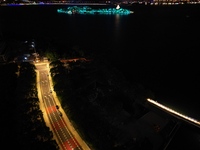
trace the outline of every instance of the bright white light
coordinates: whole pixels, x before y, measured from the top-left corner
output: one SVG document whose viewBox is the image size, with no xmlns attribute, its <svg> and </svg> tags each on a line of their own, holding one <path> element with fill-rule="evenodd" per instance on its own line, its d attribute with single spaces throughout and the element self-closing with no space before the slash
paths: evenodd
<svg viewBox="0 0 200 150">
<path fill-rule="evenodd" d="M 176 111 L 169 108 L 153 100 L 148 98 L 147 101 L 159 107 L 172 113 L 187 120 L 192 122 L 198 125 L 200 125 L 200 122 L 197 120 L 190 117 L 184 115 L 178 112 L 176 112 Z"/>
<path fill-rule="evenodd" d="M 120 7 L 121 6 L 117 5 L 116 9 L 120 9 Z"/>
</svg>

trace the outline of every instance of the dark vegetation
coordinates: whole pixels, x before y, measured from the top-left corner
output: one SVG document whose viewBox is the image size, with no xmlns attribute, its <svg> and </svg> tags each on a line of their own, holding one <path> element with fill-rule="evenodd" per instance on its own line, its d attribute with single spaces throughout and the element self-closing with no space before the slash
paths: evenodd
<svg viewBox="0 0 200 150">
<path fill-rule="evenodd" d="M 25 63 L 25 62 L 20 64 L 12 63 L 0 65 L 0 79 L 1 87 L 0 85 L 1 107 L 0 111 L 1 119 L 1 138 L 8 150 L 12 148 L 23 150 L 35 150 L 39 149 L 46 150 L 57 150 L 58 146 L 56 142 L 53 138 L 53 135 L 49 128 L 46 125 L 43 118 L 43 114 L 39 107 L 39 100 L 37 96 L 36 79 L 35 65 L 29 63 Z"/>
<path fill-rule="evenodd" d="M 48 48 L 44 47 L 45 51 L 40 51 L 40 56 L 46 56 L 50 59 L 51 74 L 54 86 L 54 90 L 59 98 L 61 104 L 67 115 L 76 129 L 91 148 L 96 150 L 111 149 L 116 150 L 121 149 L 125 150 L 132 149 L 145 149 L 147 145 L 151 149 L 152 145 L 148 139 L 144 137 L 141 137 L 134 141 L 132 136 L 124 134 L 124 129 L 129 122 L 134 121 L 138 119 L 149 111 L 144 106 L 147 97 L 154 98 L 153 93 L 149 90 L 145 89 L 142 85 L 130 85 L 121 72 L 113 66 L 107 61 L 103 59 L 102 55 L 94 54 L 89 55 L 77 46 L 75 46 L 65 54 L 57 53 L 56 47 L 50 45 Z M 21 63 L 10 63 L 2 65 L 1 66 L 1 99 L 4 105 L 1 113 L 4 124 L 3 136 L 5 141 L 10 141 L 14 138 L 15 147 L 18 147 L 22 150 L 29 149 L 33 150 L 37 149 L 50 150 L 58 149 L 58 146 L 56 142 L 53 138 L 53 134 L 45 124 L 42 113 L 39 107 L 39 100 L 37 96 L 35 65 L 25 62 Z M 66 56 L 63 58 L 71 58 L 84 57 L 89 61 L 79 61 L 69 62 L 65 64 L 59 60 L 62 56 Z"/>
<path fill-rule="evenodd" d="M 126 128 L 130 123 L 135 122 L 150 111 L 146 105 L 146 98 L 150 98 L 154 99 L 154 94 L 139 83 L 131 84 L 118 69 L 109 62 L 108 59 L 101 54 L 95 53 L 90 50 L 85 50 L 76 45 L 70 48 L 64 47 L 60 42 L 44 40 L 47 44 L 42 45 L 39 41 L 36 48 L 42 59 L 43 55 L 49 59 L 50 67 L 50 71 L 53 81 L 55 91 L 65 112 L 80 135 L 84 139 L 91 149 L 100 150 L 108 149 L 113 150 L 128 150 L 133 149 L 137 150 L 148 149 L 153 149 L 153 145 L 147 136 L 139 135 L 132 136 L 126 131 L 125 133 Z M 44 122 L 43 114 L 39 107 L 39 100 L 37 96 L 35 65 L 27 62 L 20 62 L 18 63 L 7 63 L 0 65 L 1 75 L 0 73 L 1 87 L 1 99 L 3 103 L 1 111 L 1 116 L 4 122 L 3 126 L 4 130 L 2 135 L 5 142 L 14 139 L 13 143 L 22 150 L 28 149 L 33 150 L 37 149 L 50 150 L 59 149 L 57 143 L 53 138 L 53 134 Z M 14 59 L 16 55 L 20 55 L 18 51 L 21 42 L 14 42 L 11 48 L 17 47 L 11 56 L 10 60 Z M 73 58 L 86 58 L 87 61 L 81 60 L 64 63 L 60 61 L 63 59 L 70 59 Z M 63 53 L 57 49 L 66 49 Z M 165 133 L 161 133 L 165 137 Z"/>
<path fill-rule="evenodd" d="M 108 149 L 118 150 L 119 149 L 128 149 L 132 148 L 137 149 L 141 149 L 152 144 L 144 137 L 135 141 L 132 140 L 132 137 L 127 137 L 123 134 L 123 129 L 128 122 L 138 119 L 149 111 L 144 106 L 147 97 L 153 98 L 153 95 L 151 91 L 147 90 L 141 85 L 130 85 L 128 81 L 124 78 L 123 74 L 108 62 L 107 61 L 93 55 L 93 58 L 88 58 L 88 61 L 77 61 L 65 63 L 65 64 L 58 60 L 52 58 L 53 61 L 50 64 L 51 69 L 50 70 L 54 86 L 54 90 L 57 94 L 63 108 L 75 127 L 86 142 L 93 149 L 99 150 Z M 142 144 L 143 142 L 147 142 L 147 144 Z M 125 139 L 120 138 L 125 136 Z"/>
</svg>

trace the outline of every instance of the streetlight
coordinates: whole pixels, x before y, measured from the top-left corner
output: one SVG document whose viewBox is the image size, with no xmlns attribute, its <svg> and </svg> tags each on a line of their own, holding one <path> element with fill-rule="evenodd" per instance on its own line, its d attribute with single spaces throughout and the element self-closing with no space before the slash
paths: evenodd
<svg viewBox="0 0 200 150">
<path fill-rule="evenodd" d="M 34 52 L 34 54 L 33 54 L 36 58 L 36 62 L 40 62 L 39 61 L 38 55 L 35 48 L 35 42 L 33 40 L 31 43 L 31 47 L 33 48 Z"/>
</svg>

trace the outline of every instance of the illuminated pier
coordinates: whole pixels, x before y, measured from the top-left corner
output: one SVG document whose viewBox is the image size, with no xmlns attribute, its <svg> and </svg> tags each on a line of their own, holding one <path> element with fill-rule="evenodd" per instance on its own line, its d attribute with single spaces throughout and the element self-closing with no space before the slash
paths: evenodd
<svg viewBox="0 0 200 150">
<path fill-rule="evenodd" d="M 92 7 L 86 6 L 72 6 L 65 8 L 57 9 L 58 14 L 59 13 L 72 14 L 107 14 L 105 15 L 114 14 L 127 15 L 132 13 L 134 12 L 127 9 L 120 8 L 120 7 L 118 4 L 116 8 L 111 8 L 95 9 L 90 8 Z"/>
</svg>

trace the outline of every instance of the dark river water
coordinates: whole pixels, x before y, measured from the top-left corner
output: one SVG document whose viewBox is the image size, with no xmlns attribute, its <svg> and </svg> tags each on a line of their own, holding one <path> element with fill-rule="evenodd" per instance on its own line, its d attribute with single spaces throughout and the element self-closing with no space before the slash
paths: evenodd
<svg viewBox="0 0 200 150">
<path fill-rule="evenodd" d="M 76 45 L 84 49 L 89 49 L 103 53 L 103 57 L 107 57 L 115 66 L 121 70 L 129 81 L 133 83 L 141 83 L 147 88 L 152 90 L 155 94 L 157 100 L 182 111 L 182 112 L 200 118 L 199 104 L 199 92 L 200 88 L 199 83 L 199 56 L 198 52 L 200 48 L 200 5 L 178 6 L 125 6 L 123 7 L 134 11 L 134 14 L 122 16 L 116 15 L 74 15 L 58 14 L 56 10 L 68 6 L 42 6 L 0 7 L 0 14 L 1 29 L 4 35 L 9 37 L 36 38 L 51 38 L 67 45 L 69 48 Z M 106 6 L 90 6 L 93 7 L 108 7 Z M 65 48 L 60 48 L 60 51 L 65 51 Z"/>
<path fill-rule="evenodd" d="M 9 38 L 20 38 L 24 39 L 29 38 L 40 39 L 47 38 L 59 41 L 64 46 L 59 49 L 64 52 L 68 46 L 68 48 L 78 45 L 80 48 L 87 49 L 100 53 L 121 71 L 130 83 L 140 83 L 155 94 L 156 100 L 165 104 L 183 113 L 200 120 L 199 99 L 200 82 L 199 79 L 199 61 L 200 39 L 200 5 L 164 6 L 146 6 L 140 5 L 138 6 L 125 6 L 123 7 L 134 11 L 134 14 L 121 16 L 119 15 L 74 15 L 58 14 L 56 10 L 68 6 L 40 6 L 0 7 L 0 26 L 4 37 Z M 93 7 L 108 7 L 106 6 L 90 6 Z"/>
<path fill-rule="evenodd" d="M 128 81 L 135 83 L 140 83 L 155 93 L 156 100 L 164 103 L 192 116 L 200 118 L 198 105 L 199 101 L 199 92 L 200 88 L 199 83 L 199 56 L 198 52 L 200 48 L 200 10 L 198 5 L 182 6 L 144 6 L 123 6 L 135 12 L 134 14 L 121 16 L 117 15 L 74 15 L 58 14 L 56 10 L 68 6 L 41 6 L 1 7 L 0 15 L 1 29 L 4 35 L 8 37 L 24 38 L 51 38 L 62 43 L 69 48 L 77 45 L 81 48 L 99 52 L 103 54 L 103 57 L 107 57 L 116 67 L 124 73 Z M 93 7 L 108 7 L 106 6 L 90 6 Z M 60 48 L 60 51 L 65 51 L 65 48 Z"/>
</svg>

